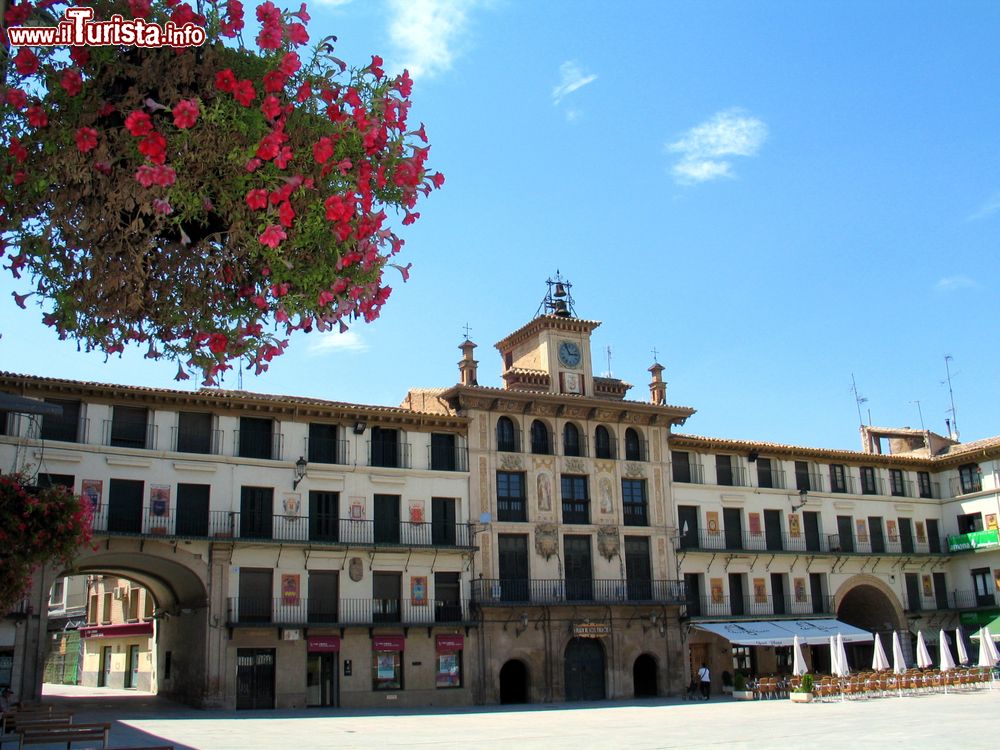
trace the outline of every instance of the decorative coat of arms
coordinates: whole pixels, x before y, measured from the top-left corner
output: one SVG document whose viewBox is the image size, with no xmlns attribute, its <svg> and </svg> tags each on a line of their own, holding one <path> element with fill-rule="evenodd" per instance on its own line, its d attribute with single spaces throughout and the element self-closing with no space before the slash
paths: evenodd
<svg viewBox="0 0 1000 750">
<path fill-rule="evenodd" d="M 558 534 L 556 525 L 549 523 L 536 524 L 535 531 L 535 544 L 536 552 L 547 560 L 557 553 L 558 549 Z"/>
</svg>

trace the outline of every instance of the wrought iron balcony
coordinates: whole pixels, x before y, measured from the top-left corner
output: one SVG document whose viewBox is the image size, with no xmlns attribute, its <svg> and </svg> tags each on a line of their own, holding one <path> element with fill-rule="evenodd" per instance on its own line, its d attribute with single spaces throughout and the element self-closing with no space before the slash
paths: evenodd
<svg viewBox="0 0 1000 750">
<path fill-rule="evenodd" d="M 404 442 L 391 442 L 367 441 L 369 461 L 369 465 L 375 467 L 398 468 L 412 468 L 411 461 L 411 444 Z"/>
<path fill-rule="evenodd" d="M 949 598 L 953 608 L 961 610 L 969 610 L 987 608 L 992 608 L 1000 606 L 1000 592 L 995 591 L 984 593 L 968 590 L 963 591 L 956 591 L 950 592 Z"/>
<path fill-rule="evenodd" d="M 794 553 L 811 552 L 836 554 L 887 555 L 915 554 L 920 555 L 945 554 L 948 548 L 945 539 L 933 540 L 925 537 L 923 541 L 914 538 L 911 549 L 903 549 L 901 537 L 861 535 L 842 536 L 838 534 L 808 536 L 803 532 L 793 535 L 785 531 L 768 533 L 764 528 L 759 534 L 741 530 L 721 529 L 715 532 L 705 529 L 698 529 L 696 533 L 689 529 L 687 533 L 681 533 L 677 540 L 679 550 L 778 552 Z"/>
<path fill-rule="evenodd" d="M 237 429 L 234 433 L 234 455 L 239 457 L 281 461 L 283 448 L 283 434 L 277 432 L 269 433 L 259 432 L 255 430 L 246 430 L 242 431 Z"/>
<path fill-rule="evenodd" d="M 139 508 L 117 507 L 112 503 L 106 503 L 93 515 L 93 529 L 95 534 L 148 537 L 176 537 L 192 539 L 247 539 L 319 546 L 335 546 L 342 545 L 418 547 L 473 547 L 471 524 L 347 519 L 320 514 L 312 515 L 286 515 L 212 511 L 200 514 L 178 513 L 175 508 L 156 506 Z"/>
<path fill-rule="evenodd" d="M 797 599 L 793 597 L 766 595 L 750 595 L 734 596 L 724 595 L 696 597 L 687 602 L 687 612 L 689 617 L 738 617 L 751 618 L 812 615 L 821 614 L 834 614 L 834 597 L 823 597 L 819 599 L 808 597 Z"/>
<path fill-rule="evenodd" d="M 468 449 L 463 446 L 442 446 L 428 445 L 427 468 L 431 470 L 456 471 L 463 472 L 468 470 Z"/>
<path fill-rule="evenodd" d="M 343 465 L 350 464 L 350 444 L 348 440 L 317 437 L 313 438 L 305 437 L 305 454 L 309 463 L 321 463 Z"/>
<path fill-rule="evenodd" d="M 153 424 L 136 422 L 116 422 L 112 420 L 103 420 L 103 444 L 109 446 L 142 449 L 155 450 L 157 446 L 157 426 Z"/>
<path fill-rule="evenodd" d="M 472 598 L 474 602 L 487 606 L 498 606 L 528 604 L 633 604 L 681 604 L 685 602 L 684 585 L 682 581 L 674 580 L 582 579 L 481 579 L 473 580 Z"/>
<path fill-rule="evenodd" d="M 171 429 L 171 450 L 177 452 L 216 455 L 220 455 L 222 451 L 223 431 L 216 429 L 205 430 L 189 429 L 183 429 L 174 425 Z"/>
<path fill-rule="evenodd" d="M 469 600 L 449 601 L 438 601 L 427 598 L 422 599 L 384 598 L 321 600 L 290 596 L 274 598 L 268 597 L 243 596 L 228 599 L 227 624 L 231 626 L 247 626 L 276 625 L 291 627 L 324 626 L 372 626 L 384 624 L 415 625 L 427 626 L 436 624 L 471 623 Z"/>
</svg>

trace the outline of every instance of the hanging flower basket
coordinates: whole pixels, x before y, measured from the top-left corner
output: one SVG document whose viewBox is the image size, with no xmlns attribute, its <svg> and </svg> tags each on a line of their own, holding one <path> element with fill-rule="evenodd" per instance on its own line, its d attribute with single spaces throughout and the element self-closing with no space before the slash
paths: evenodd
<svg viewBox="0 0 1000 750">
<path fill-rule="evenodd" d="M 205 44 L 186 48 L 115 46 L 40 47 L 13 47 L 0 53 L 0 245 L 6 268 L 32 286 L 14 296 L 23 308 L 30 296 L 43 307 L 45 324 L 89 350 L 119 353 L 132 343 L 148 347 L 146 357 L 177 360 L 179 380 L 188 378 L 187 369 L 200 369 L 208 386 L 241 357 L 259 374 L 285 347 L 292 331 L 342 329 L 352 320 L 374 321 L 391 292 L 383 273 L 393 264 L 406 280 L 409 268 L 390 262 L 404 245 L 395 228 L 417 220 L 416 201 L 444 182 L 425 165 L 429 148 L 423 126 L 408 131 L 410 76 L 387 77 L 376 55 L 365 68 L 350 69 L 334 56 L 332 36 L 310 46 L 305 6 L 289 13 L 266 1 L 255 9 L 260 28 L 253 49 L 242 43 L 243 5 L 237 0 L 196 8 L 175 0 L 97 0 L 94 19 L 124 18 L 205 29 Z M 63 6 L 40 0 L 8 6 L 7 26 L 49 26 L 60 18 Z"/>
</svg>

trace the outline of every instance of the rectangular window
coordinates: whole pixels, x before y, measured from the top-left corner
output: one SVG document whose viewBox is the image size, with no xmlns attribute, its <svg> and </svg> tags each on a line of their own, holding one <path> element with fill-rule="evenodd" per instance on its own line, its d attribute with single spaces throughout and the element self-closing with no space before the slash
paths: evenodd
<svg viewBox="0 0 1000 750">
<path fill-rule="evenodd" d="M 802 461 L 795 461 L 796 488 L 799 490 L 809 491 L 813 489 L 811 486 L 809 468 L 808 462 Z"/>
<path fill-rule="evenodd" d="M 339 493 L 334 491 L 309 491 L 309 537 L 311 541 L 336 542 L 339 536 Z"/>
<path fill-rule="evenodd" d="M 147 432 L 148 410 L 144 408 L 119 406 L 115 405 L 113 409 L 113 417 L 111 423 L 108 445 L 113 446 L 131 448 L 144 448 L 153 446 L 147 444 Z"/>
<path fill-rule="evenodd" d="M 179 412 L 178 417 L 176 444 L 176 451 L 181 452 L 201 454 L 211 454 L 217 452 L 213 445 L 213 417 L 212 413 L 188 412 Z"/>
<path fill-rule="evenodd" d="M 112 597 L 113 595 L 111 591 L 107 591 L 103 595 L 102 619 L 101 620 L 103 624 L 107 624 L 111 623 L 112 617 Z"/>
<path fill-rule="evenodd" d="M 83 439 L 80 435 L 81 401 L 54 399 L 45 399 L 46 403 L 61 406 L 62 412 L 61 416 L 43 415 L 40 436 L 42 440 L 53 440 L 67 442 L 77 442 Z"/>
<path fill-rule="evenodd" d="M 274 453 L 274 422 L 270 419 L 240 417 L 238 453 L 239 457 L 263 459 L 270 459 L 277 458 Z"/>
<path fill-rule="evenodd" d="M 984 530 L 982 513 L 972 513 L 957 516 L 958 529 L 960 534 L 966 534 Z"/>
<path fill-rule="evenodd" d="M 624 543 L 627 587 L 627 593 L 629 601 L 653 601 L 652 580 L 652 572 L 650 562 L 650 547 L 648 537 L 625 536 Z"/>
<path fill-rule="evenodd" d="M 308 462 L 332 464 L 342 463 L 339 459 L 338 452 L 338 425 L 321 423 L 310 423 L 308 439 Z"/>
<path fill-rule="evenodd" d="M 675 451 L 671 452 L 672 463 L 673 481 L 680 483 L 691 483 L 692 479 L 690 457 L 689 452 Z"/>
<path fill-rule="evenodd" d="M 770 459 L 758 457 L 756 461 L 757 467 L 758 486 L 762 488 L 771 488 L 775 487 L 775 478 L 772 469 L 772 463 Z"/>
<path fill-rule="evenodd" d="M 922 498 L 932 498 L 933 496 L 931 480 L 929 472 L 921 471 L 917 473 L 918 479 L 918 484 L 920 496 Z"/>
<path fill-rule="evenodd" d="M 717 484 L 721 485 L 730 486 L 734 485 L 734 477 L 732 460 L 732 456 L 726 455 L 716 455 Z"/>
<path fill-rule="evenodd" d="M 588 485 L 586 476 L 561 475 L 561 494 L 563 523 L 572 524 L 586 524 L 590 523 Z"/>
<path fill-rule="evenodd" d="M 902 470 L 896 469 L 890 469 L 889 471 L 891 494 L 894 496 L 905 496 L 906 494 L 903 474 Z"/>
<path fill-rule="evenodd" d="M 624 526 L 648 526 L 648 521 L 646 487 L 646 480 L 632 479 L 622 479 L 622 491 L 624 514 Z"/>
<path fill-rule="evenodd" d="M 847 493 L 846 469 L 844 465 L 836 464 L 830 464 L 830 471 L 831 492 L 840 493 Z"/>
<path fill-rule="evenodd" d="M 525 474 L 521 472 L 505 472 L 497 471 L 498 521 L 527 522 L 525 490 Z"/>
<path fill-rule="evenodd" d="M 66 475 L 43 473 L 39 473 L 36 482 L 38 487 L 43 488 L 47 488 L 57 486 L 61 486 L 71 491 L 73 490 L 75 482 L 75 475 Z"/>
<path fill-rule="evenodd" d="M 959 471 L 961 490 L 961 494 L 965 494 L 982 491 L 981 480 L 982 473 L 978 464 L 973 463 L 964 465 L 959 467 Z"/>
<path fill-rule="evenodd" d="M 191 484 L 179 483 L 177 487 L 176 532 L 178 536 L 207 537 L 209 533 L 210 503 L 210 485 L 204 484 Z M 217 532 L 225 533 L 230 531 L 228 527 L 221 529 L 216 529 Z"/>
<path fill-rule="evenodd" d="M 529 581 L 528 537 L 524 535 L 498 534 L 498 555 L 499 579 L 496 583 L 494 590 L 489 593 L 494 597 L 507 602 L 528 602 L 530 596 Z"/>
<path fill-rule="evenodd" d="M 371 427 L 371 448 L 370 465 L 381 467 L 400 467 L 399 446 L 399 431 L 394 429 L 388 429 L 377 427 Z"/>
<path fill-rule="evenodd" d="M 241 506 L 240 529 L 239 534 L 241 538 L 254 538 L 269 539 L 273 538 L 273 487 L 251 487 L 243 486 L 241 490 Z"/>
<path fill-rule="evenodd" d="M 463 618 L 460 596 L 460 574 L 456 572 L 434 572 L 434 590 L 435 622 L 461 622 Z"/>
<path fill-rule="evenodd" d="M 973 581 L 977 607 L 994 606 L 994 584 L 991 574 L 990 568 L 980 568 L 970 570 Z"/>
<path fill-rule="evenodd" d="M 431 470 L 437 470 L 454 471 L 458 469 L 456 442 L 456 435 L 448 433 L 432 433 L 431 438 Z"/>
<path fill-rule="evenodd" d="M 393 495 L 375 494 L 374 499 L 374 540 L 376 544 L 381 543 L 400 544 L 400 511 L 401 499 L 399 495 Z"/>
<path fill-rule="evenodd" d="M 401 574 L 397 572 L 374 572 L 373 577 L 373 623 L 401 623 Z"/>
<path fill-rule="evenodd" d="M 338 622 L 339 589 L 339 571 L 320 571 L 308 571 L 308 584 L 307 617 L 309 623 L 325 623 L 330 624 Z"/>
<path fill-rule="evenodd" d="M 877 494 L 876 477 L 874 467 L 868 467 L 864 466 L 860 468 L 861 482 L 861 486 L 862 494 L 871 495 Z"/>
<path fill-rule="evenodd" d="M 142 533 L 143 521 L 144 482 L 137 480 L 127 480 L 111 478 L 109 485 L 107 530 L 112 533 L 137 534 Z"/>
</svg>

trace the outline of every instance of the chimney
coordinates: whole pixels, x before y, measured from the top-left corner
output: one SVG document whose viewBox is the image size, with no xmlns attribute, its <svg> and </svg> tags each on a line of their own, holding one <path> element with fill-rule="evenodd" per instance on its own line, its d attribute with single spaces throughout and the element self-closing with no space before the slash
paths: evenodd
<svg viewBox="0 0 1000 750">
<path fill-rule="evenodd" d="M 478 362 L 473 357 L 473 351 L 477 345 L 466 338 L 465 340 L 459 347 L 463 353 L 463 357 L 458 363 L 460 374 L 460 384 L 466 386 L 477 386 L 477 368 Z"/>
<path fill-rule="evenodd" d="M 656 405 L 664 405 L 666 402 L 666 384 L 662 378 L 662 373 L 665 368 L 657 362 L 654 362 L 653 366 L 649 368 L 653 378 L 649 385 L 651 402 Z"/>
</svg>

